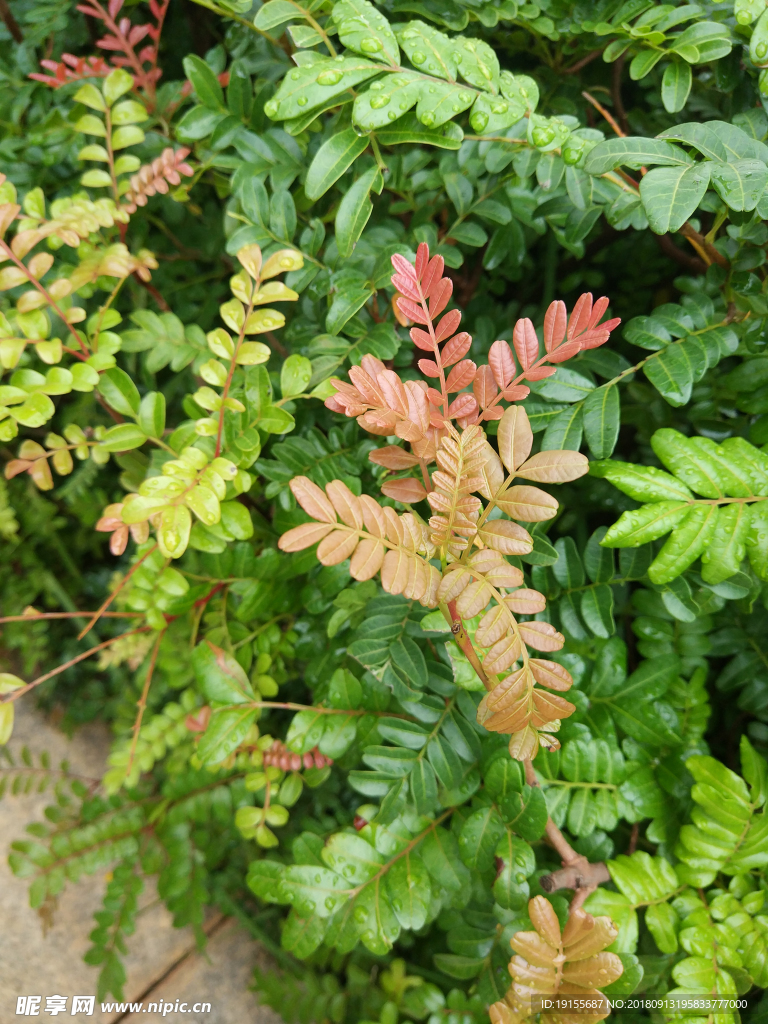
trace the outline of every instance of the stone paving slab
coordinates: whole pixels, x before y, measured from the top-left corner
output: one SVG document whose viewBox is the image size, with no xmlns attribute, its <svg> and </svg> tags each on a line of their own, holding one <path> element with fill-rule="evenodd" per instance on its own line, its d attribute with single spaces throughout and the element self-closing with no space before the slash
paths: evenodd
<svg viewBox="0 0 768 1024">
<path fill-rule="evenodd" d="M 43 996 L 39 1021 L 71 1021 L 76 1024 L 116 1024 L 153 1021 L 163 1016 L 117 1012 L 71 1015 L 72 995 L 95 995 L 97 969 L 84 964 L 82 957 L 91 944 L 88 937 L 95 924 L 92 913 L 100 907 L 106 883 L 103 874 L 86 877 L 78 884 L 70 884 L 59 897 L 48 922 L 29 906 L 27 882 L 13 877 L 6 859 L 11 841 L 24 837 L 27 823 L 43 820 L 43 809 L 52 800 L 49 793 L 4 798 L 0 803 L 0 1023 L 26 1019 L 15 1014 L 18 995 Z M 214 915 L 205 927 L 211 936 L 207 950 L 198 954 L 191 928 L 176 929 L 150 878 L 146 882 L 134 935 L 128 941 L 126 1002 L 151 1001 L 154 992 L 166 1002 L 211 1002 L 211 1013 L 169 1013 L 164 1020 L 198 1024 L 279 1024 L 279 1018 L 267 1008 L 259 1008 L 254 995 L 248 989 L 254 964 L 266 962 L 263 951 L 230 920 Z M 24 743 L 34 755 L 47 750 L 53 766 L 68 758 L 72 770 L 90 778 L 100 778 L 109 748 L 109 734 L 101 724 L 80 729 L 73 743 L 27 702 L 17 704 L 17 721 L 10 747 L 16 756 Z M 44 1013 L 46 995 L 68 996 L 66 1016 Z"/>
</svg>

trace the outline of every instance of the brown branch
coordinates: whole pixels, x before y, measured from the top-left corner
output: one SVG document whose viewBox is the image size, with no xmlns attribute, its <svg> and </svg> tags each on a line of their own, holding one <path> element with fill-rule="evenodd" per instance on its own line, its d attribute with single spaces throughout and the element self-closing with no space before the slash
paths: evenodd
<svg viewBox="0 0 768 1024">
<path fill-rule="evenodd" d="M 671 259 L 679 264 L 691 273 L 699 275 L 705 273 L 707 264 L 703 260 L 697 256 L 692 256 L 676 246 L 669 235 L 655 235 L 655 237 L 658 245 L 662 252 Z"/>
<path fill-rule="evenodd" d="M 141 286 L 145 288 L 155 301 L 162 312 L 170 312 L 171 310 L 166 300 L 156 288 L 148 282 L 143 280 L 135 270 L 133 276 Z"/>
<path fill-rule="evenodd" d="M 579 71 L 586 66 L 603 53 L 603 48 L 592 51 L 588 54 L 572 65 L 566 68 L 561 70 L 560 74 L 573 74 Z"/>
<path fill-rule="evenodd" d="M 7 0 L 0 0 L 0 16 L 9 32 L 16 43 L 22 43 L 24 39 L 22 31 L 19 25 L 10 9 Z"/>
<path fill-rule="evenodd" d="M 145 559 L 157 549 L 158 546 L 156 542 L 129 570 L 118 586 L 108 597 L 93 616 L 89 623 L 81 632 L 78 636 L 78 640 L 82 639 L 95 625 L 98 620 L 118 595 L 133 574 L 145 560 Z"/>
<path fill-rule="evenodd" d="M 548 875 L 542 876 L 539 881 L 544 892 L 552 892 L 562 889 L 573 889 L 576 893 L 570 909 L 577 909 L 591 892 L 602 882 L 610 881 L 610 875 L 604 862 L 592 863 L 584 856 L 577 853 L 554 822 L 548 816 L 545 832 L 547 839 L 561 857 L 563 868 Z M 530 786 L 540 786 L 531 761 L 527 758 L 524 762 L 526 781 Z"/>
<path fill-rule="evenodd" d="M 729 266 L 729 261 L 717 249 L 717 248 L 695 229 L 690 222 L 686 222 L 680 229 L 680 233 L 690 242 L 706 264 L 716 263 L 720 266 L 726 268 Z"/>
<path fill-rule="evenodd" d="M 619 122 L 625 134 L 629 134 L 629 127 L 621 93 L 621 81 L 626 58 L 626 54 L 622 54 L 614 63 L 612 69 L 612 77 L 611 94 L 615 111 Z"/>
<path fill-rule="evenodd" d="M 442 611 L 451 627 L 451 632 L 457 644 L 469 661 L 478 676 L 487 690 L 492 690 L 495 684 L 490 679 L 483 669 L 478 656 L 464 627 L 456 606 L 456 599 L 447 603 L 447 613 Z"/>
<path fill-rule="evenodd" d="M 89 618 L 97 613 L 89 611 L 75 612 L 55 612 L 43 613 L 35 611 L 31 613 L 11 616 L 0 617 L 0 624 L 11 622 L 23 622 L 39 620 L 79 618 Z M 143 613 L 139 612 L 103 612 L 102 617 L 127 618 L 143 618 Z"/>
<path fill-rule="evenodd" d="M 127 765 L 125 770 L 126 778 L 130 775 L 144 714 L 147 706 L 147 699 L 153 676 L 160 645 L 165 632 L 165 628 L 159 632 L 152 651 L 145 681 L 140 699 L 137 703 L 138 713 L 134 725 L 131 745 Z"/>
<path fill-rule="evenodd" d="M 622 137 L 626 137 L 626 133 L 617 123 L 611 114 L 587 91 L 582 91 L 581 95 L 598 111 L 609 124 L 617 136 Z"/>
<path fill-rule="evenodd" d="M 10 692 L 0 699 L 0 704 L 13 702 L 37 686 L 96 653 L 115 642 L 128 636 L 150 631 L 150 627 L 145 626 L 115 636 L 93 647 L 56 668 L 32 681 L 24 686 Z"/>
</svg>

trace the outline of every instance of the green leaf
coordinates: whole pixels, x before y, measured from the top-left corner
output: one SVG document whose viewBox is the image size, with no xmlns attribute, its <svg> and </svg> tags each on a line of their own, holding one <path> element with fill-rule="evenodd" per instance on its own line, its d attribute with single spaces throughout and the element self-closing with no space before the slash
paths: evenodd
<svg viewBox="0 0 768 1024">
<path fill-rule="evenodd" d="M 507 826 L 522 838 L 531 841 L 539 838 L 544 832 L 548 815 L 546 801 L 542 790 L 538 787 L 533 787 L 525 785 L 520 793 L 510 793 L 501 803 L 501 809 Z"/>
<path fill-rule="evenodd" d="M 315 200 L 321 198 L 336 181 L 345 173 L 355 160 L 365 151 L 369 144 L 369 138 L 360 135 L 351 127 L 332 136 L 320 147 L 308 169 L 304 188 L 308 199 Z"/>
<path fill-rule="evenodd" d="M 402 637 L 390 645 L 389 653 L 393 663 L 403 674 L 408 681 L 420 689 L 424 689 L 428 683 L 428 673 L 426 661 L 423 652 L 416 642 L 408 637 Z"/>
<path fill-rule="evenodd" d="M 622 514 L 618 521 L 610 527 L 601 544 L 611 547 L 635 547 L 661 537 L 677 526 L 686 516 L 692 507 L 687 502 L 675 501 L 659 501 Z"/>
<path fill-rule="evenodd" d="M 679 724 L 677 716 L 671 706 L 662 702 L 657 702 L 634 705 L 616 701 L 611 703 L 611 712 L 618 726 L 629 736 L 641 743 L 657 747 L 682 743 L 678 730 Z"/>
<path fill-rule="evenodd" d="M 610 457 L 617 443 L 621 417 L 619 390 L 616 385 L 601 387 L 591 392 L 584 401 L 583 414 L 584 432 L 591 452 L 598 460 Z"/>
<path fill-rule="evenodd" d="M 411 143 L 429 145 L 450 150 L 458 150 L 462 145 L 464 134 L 460 126 L 450 120 L 437 127 L 428 127 L 421 123 L 415 114 L 407 113 L 389 125 L 380 129 L 376 133 L 376 137 L 381 145 L 388 146 Z"/>
<path fill-rule="evenodd" d="M 222 88 L 215 74 L 204 60 L 193 53 L 184 58 L 183 63 L 185 74 L 191 83 L 201 104 L 208 109 L 222 112 L 226 110 Z"/>
<path fill-rule="evenodd" d="M 714 532 L 702 555 L 702 576 L 707 583 L 720 583 L 739 572 L 746 553 L 746 544 L 752 516 L 752 508 L 746 504 L 736 503 L 720 507 L 717 511 Z"/>
<path fill-rule="evenodd" d="M 667 583 L 678 576 L 698 558 L 712 541 L 718 517 L 718 510 L 715 505 L 693 507 L 673 532 L 649 567 L 648 574 L 651 581 L 657 584 Z"/>
<path fill-rule="evenodd" d="M 429 737 L 429 733 L 423 726 L 418 723 L 396 718 L 380 718 L 377 724 L 378 730 L 381 737 L 395 744 L 415 750 L 419 750 L 423 748 Z"/>
<path fill-rule="evenodd" d="M 549 422 L 542 438 L 542 450 L 548 450 L 562 449 L 577 451 L 581 448 L 584 423 L 582 403 L 576 403 L 562 411 Z"/>
<path fill-rule="evenodd" d="M 289 21 L 294 20 L 300 15 L 296 5 L 288 0 L 268 0 L 258 11 L 254 20 L 256 27 L 267 32 Z"/>
<path fill-rule="evenodd" d="M 668 903 L 657 903 L 647 907 L 645 914 L 645 923 L 660 951 L 666 954 L 675 954 L 678 949 L 678 943 L 677 930 L 679 926 L 679 921 L 673 908 Z"/>
<path fill-rule="evenodd" d="M 754 210 L 768 183 L 768 168 L 763 161 L 755 159 L 744 159 L 726 163 L 713 163 L 711 175 L 712 185 L 729 208 L 738 211 L 749 211 Z"/>
<path fill-rule="evenodd" d="M 651 441 L 652 448 L 661 461 L 680 479 L 697 493 L 707 498 L 722 498 L 725 494 L 725 481 L 720 478 L 726 476 L 729 484 L 734 485 L 738 488 L 739 481 L 734 479 L 728 469 L 727 463 L 721 466 L 721 460 L 713 458 L 713 453 L 707 445 L 697 444 L 694 439 L 687 438 L 677 431 L 667 428 L 654 432 Z M 748 492 L 733 495 L 747 497 Z M 702 438 L 695 440 L 706 441 Z"/>
<path fill-rule="evenodd" d="M 310 751 L 321 742 L 329 716 L 310 708 L 299 712 L 294 717 L 289 727 L 285 742 L 290 749 L 300 754 L 306 753 Z"/>
<path fill-rule="evenodd" d="M 379 10 L 366 0 L 340 0 L 333 5 L 332 18 L 338 30 L 340 41 L 348 48 L 354 51 L 395 66 L 400 64 L 400 55 L 398 43 L 387 19 Z"/>
<path fill-rule="evenodd" d="M 479 39 L 457 36 L 451 42 L 454 48 L 453 59 L 457 61 L 459 75 L 466 81 L 477 88 L 498 95 L 500 79 L 500 69 L 498 59 L 493 49 L 485 42 Z"/>
<path fill-rule="evenodd" d="M 552 571 L 558 583 L 563 587 L 569 589 L 577 589 L 584 585 L 585 579 L 584 570 L 580 556 L 574 540 L 570 537 L 557 539 L 555 546 L 559 558 L 552 567 Z"/>
<path fill-rule="evenodd" d="M 443 973 L 453 978 L 461 980 L 468 980 L 477 976 L 485 965 L 485 959 L 453 954 L 439 953 L 433 956 L 435 966 Z"/>
<path fill-rule="evenodd" d="M 277 892 L 281 899 L 291 903 L 297 914 L 306 917 L 316 914 L 322 918 L 327 918 L 349 899 L 350 884 L 338 872 L 316 865 L 302 865 L 294 864 L 286 867 L 279 878 Z"/>
<path fill-rule="evenodd" d="M 641 49 L 635 56 L 631 62 L 629 71 L 630 77 L 633 81 L 640 80 L 649 74 L 664 54 L 662 50 Z"/>
<path fill-rule="evenodd" d="M 219 708 L 212 713 L 206 730 L 197 748 L 197 755 L 202 763 L 211 765 L 220 763 L 244 741 L 256 719 L 258 709 L 238 708 Z"/>
<path fill-rule="evenodd" d="M 692 72 L 689 64 L 683 61 L 674 61 L 665 68 L 662 83 L 661 95 L 664 108 L 671 113 L 675 113 L 683 109 L 687 101 L 692 84 Z"/>
<path fill-rule="evenodd" d="M 471 883 L 471 874 L 462 862 L 456 837 L 445 829 L 438 827 L 428 833 L 419 847 L 420 854 L 431 876 L 439 886 L 451 893 L 464 892 Z"/>
<path fill-rule="evenodd" d="M 146 435 L 159 439 L 162 438 L 165 429 L 166 415 L 166 403 L 164 394 L 160 392 L 148 392 L 141 401 L 139 409 L 138 420 L 139 425 Z"/>
<path fill-rule="evenodd" d="M 429 128 L 437 128 L 471 106 L 475 99 L 474 91 L 458 83 L 444 83 L 438 82 L 422 88 L 416 111 L 416 117 L 419 122 Z"/>
<path fill-rule="evenodd" d="M 645 375 L 670 405 L 677 407 L 687 404 L 690 399 L 693 385 L 703 374 L 706 369 L 706 356 L 700 343 L 698 348 L 686 343 L 672 344 L 647 361 L 643 369 Z M 697 343 L 699 339 L 688 339 Z"/>
<path fill-rule="evenodd" d="M 430 740 L 427 749 L 427 756 L 440 784 L 447 789 L 452 789 L 460 785 L 464 774 L 464 770 L 458 756 L 445 736 L 437 735 Z"/>
<path fill-rule="evenodd" d="M 606 584 L 601 584 L 588 589 L 581 595 L 580 608 L 581 615 L 588 627 L 594 635 L 605 638 L 610 637 L 616 631 L 613 616 L 614 599 L 612 588 Z"/>
<path fill-rule="evenodd" d="M 493 864 L 496 847 L 506 831 L 498 811 L 492 807 L 482 807 L 472 813 L 465 821 L 458 840 L 462 860 L 467 867 L 474 871 L 485 871 Z"/>
<path fill-rule="evenodd" d="M 434 768 L 430 762 L 423 758 L 419 758 L 413 764 L 413 768 L 410 777 L 411 792 L 417 811 L 422 814 L 428 814 L 434 811 L 438 796 L 437 781 Z"/>
<path fill-rule="evenodd" d="M 611 138 L 595 146 L 586 157 L 584 168 L 589 174 L 600 175 L 612 170 L 617 166 L 624 165 L 634 169 L 652 165 L 689 167 L 693 162 L 684 149 L 669 142 L 658 139 L 640 137 Z"/>
<path fill-rule="evenodd" d="M 146 442 L 147 436 L 141 428 L 133 424 L 126 423 L 114 426 L 105 433 L 100 443 L 102 447 L 111 452 L 119 452 L 131 450 L 139 447 Z"/>
<path fill-rule="evenodd" d="M 354 102 L 353 113 L 353 121 L 367 132 L 390 124 L 416 104 L 423 88 L 424 81 L 422 77 L 414 73 L 402 72 L 374 82 L 367 91 L 359 95 Z"/>
<path fill-rule="evenodd" d="M 417 930 L 423 927 L 427 919 L 432 898 L 432 892 L 429 874 L 420 856 L 413 851 L 409 851 L 391 867 L 385 876 L 384 884 L 386 896 L 401 926 L 408 929 Z"/>
<path fill-rule="evenodd" d="M 678 231 L 696 210 L 706 191 L 709 183 L 711 163 L 705 162 L 684 167 L 657 167 L 647 173 L 642 179 L 640 185 L 640 195 L 652 231 L 658 234 Z"/>
<path fill-rule="evenodd" d="M 394 30 L 399 43 L 411 62 L 423 73 L 451 81 L 456 80 L 456 62 L 449 38 L 431 25 L 419 20 L 412 20 L 395 26 Z"/>
<path fill-rule="evenodd" d="M 742 773 L 750 788 L 750 796 L 752 803 L 759 807 L 763 805 L 768 797 L 768 765 L 764 757 L 759 754 L 751 744 L 746 736 L 742 735 L 740 742 L 740 750 Z"/>
<path fill-rule="evenodd" d="M 117 367 L 112 367 L 101 374 L 97 389 L 110 407 L 122 415 L 133 416 L 139 414 L 140 404 L 140 396 L 137 388 L 130 376 L 123 370 Z"/>
<path fill-rule="evenodd" d="M 371 189 L 380 173 L 378 167 L 373 166 L 354 182 L 341 201 L 335 220 L 336 240 L 340 256 L 344 258 L 350 256 L 366 225 L 373 209 L 369 196 Z"/>
<path fill-rule="evenodd" d="M 267 116 L 274 120 L 284 120 L 299 117 L 380 72 L 382 65 L 357 57 L 340 57 L 297 67 L 287 73 L 274 97 L 265 103 L 264 110 Z"/>
<path fill-rule="evenodd" d="M 616 461 L 590 462 L 590 471 L 591 475 L 607 479 L 622 492 L 639 502 L 678 501 L 686 501 L 692 499 L 693 495 L 688 486 L 676 477 L 654 467 Z"/>
<path fill-rule="evenodd" d="M 206 639 L 198 644 L 192 652 L 191 660 L 196 679 L 207 700 L 223 704 L 240 704 L 255 700 L 255 694 L 246 674 L 235 658 Z"/>
<path fill-rule="evenodd" d="M 304 356 L 293 354 L 286 358 L 281 369 L 280 381 L 281 391 L 283 398 L 291 398 L 304 392 L 308 387 L 312 374 L 312 363 Z"/>
</svg>

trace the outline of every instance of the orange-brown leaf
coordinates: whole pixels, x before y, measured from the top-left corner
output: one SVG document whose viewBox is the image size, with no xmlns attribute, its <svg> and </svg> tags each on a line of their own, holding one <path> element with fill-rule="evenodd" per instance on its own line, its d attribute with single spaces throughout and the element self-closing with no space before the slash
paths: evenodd
<svg viewBox="0 0 768 1024">
<path fill-rule="evenodd" d="M 369 453 L 369 460 L 390 470 L 397 471 L 407 469 L 418 465 L 419 461 L 414 455 L 397 445 L 389 445 L 375 450 Z"/>
<path fill-rule="evenodd" d="M 475 636 L 475 642 L 481 647 L 489 647 L 506 635 L 510 624 L 508 612 L 503 606 L 496 604 L 486 612 L 476 629 Z"/>
<path fill-rule="evenodd" d="M 359 581 L 367 580 L 373 577 L 381 567 L 386 550 L 381 542 L 374 538 L 364 538 L 358 545 L 351 559 L 350 566 L 350 573 L 353 578 Z"/>
<path fill-rule="evenodd" d="M 533 435 L 527 414 L 522 407 L 513 406 L 507 409 L 499 422 L 497 438 L 499 453 L 502 461 L 509 472 L 515 471 L 528 458 L 533 442 Z"/>
<path fill-rule="evenodd" d="M 302 550 L 322 540 L 334 527 L 330 524 L 312 522 L 300 525 L 288 531 L 281 536 L 278 542 L 278 546 L 282 551 L 292 552 Z"/>
<path fill-rule="evenodd" d="M 567 316 L 565 304 L 561 301 L 553 301 L 548 308 L 545 316 L 543 333 L 546 352 L 550 353 L 559 346 L 565 337 L 567 324 Z"/>
<path fill-rule="evenodd" d="M 558 950 L 561 939 L 561 932 L 558 918 L 550 902 L 544 896 L 537 896 L 530 900 L 528 906 L 528 914 L 534 927 L 544 941 L 550 946 Z"/>
<path fill-rule="evenodd" d="M 564 450 L 541 451 L 518 468 L 517 474 L 523 478 L 539 482 L 560 483 L 575 480 L 588 472 L 588 460 L 584 455 L 574 451 Z"/>
<path fill-rule="evenodd" d="M 516 634 L 511 634 L 493 644 L 483 660 L 483 668 L 489 674 L 501 673 L 515 663 L 520 656 L 522 648 L 519 639 Z"/>
<path fill-rule="evenodd" d="M 472 338 L 467 332 L 460 332 L 446 342 L 442 350 L 441 359 L 443 367 L 451 366 L 466 355 L 471 346 Z"/>
<path fill-rule="evenodd" d="M 539 967 L 554 969 L 554 961 L 558 954 L 558 945 L 550 945 L 543 936 L 536 931 L 518 931 L 510 940 L 511 947 L 529 964 Z M 545 903 L 549 903 L 542 897 L 536 897 Z M 534 902 L 532 899 L 529 903 L 529 907 Z M 557 932 L 559 941 L 559 926 Z"/>
<path fill-rule="evenodd" d="M 335 480 L 326 485 L 326 491 L 332 503 L 339 518 L 345 525 L 358 530 L 362 529 L 363 523 L 362 509 L 359 498 L 355 495 L 343 481 Z"/>
<path fill-rule="evenodd" d="M 492 596 L 492 588 L 483 580 L 474 580 L 462 592 L 457 599 L 456 604 L 457 609 L 462 618 L 471 618 L 478 614 L 486 607 Z"/>
<path fill-rule="evenodd" d="M 319 561 L 324 565 L 328 566 L 338 564 L 351 556 L 357 546 L 359 539 L 357 534 L 344 530 L 334 530 L 323 539 L 318 546 L 317 555 Z"/>
<path fill-rule="evenodd" d="M 509 488 L 497 502 L 498 507 L 511 518 L 525 522 L 531 522 L 544 521 L 552 518 L 556 515 L 558 507 L 558 500 L 541 489 L 527 485 L 517 485 Z"/>
<path fill-rule="evenodd" d="M 422 500 L 427 496 L 427 492 L 421 481 L 413 478 L 407 478 L 405 479 L 393 480 L 387 481 L 381 485 L 382 493 L 389 497 L 406 504 L 412 504 Z"/>
<path fill-rule="evenodd" d="M 534 615 L 544 610 L 546 606 L 546 599 L 542 594 L 535 590 L 526 588 L 522 588 L 509 595 L 505 599 L 505 603 L 511 609 L 513 613 L 520 615 Z"/>
<path fill-rule="evenodd" d="M 507 555 L 518 555 L 529 554 L 533 549 L 533 541 L 529 533 L 521 526 L 508 520 L 497 519 L 486 522 L 479 532 L 479 536 L 482 542 L 495 550 Z"/>
<path fill-rule="evenodd" d="M 537 683 L 550 689 L 565 692 L 572 686 L 573 680 L 569 672 L 561 665 L 551 661 L 533 658 L 529 662 L 529 667 Z"/>
<path fill-rule="evenodd" d="M 619 956 L 609 952 L 601 952 L 591 957 L 566 964 L 563 970 L 563 980 L 568 983 L 590 988 L 603 988 L 618 979 L 623 974 L 623 966 Z"/>
<path fill-rule="evenodd" d="M 553 651 L 561 649 L 564 643 L 564 637 L 550 623 L 537 621 L 521 623 L 519 627 L 522 639 L 529 646 L 541 651 Z"/>
<path fill-rule="evenodd" d="M 337 520 L 336 514 L 332 504 L 324 492 L 306 476 L 299 476 L 292 479 L 289 486 L 300 506 L 314 519 L 322 522 L 335 524 Z"/>
</svg>

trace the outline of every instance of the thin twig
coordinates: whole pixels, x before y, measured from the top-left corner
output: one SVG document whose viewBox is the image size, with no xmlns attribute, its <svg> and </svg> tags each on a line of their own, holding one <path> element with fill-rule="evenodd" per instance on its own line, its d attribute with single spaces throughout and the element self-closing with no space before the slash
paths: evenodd
<svg viewBox="0 0 768 1024">
<path fill-rule="evenodd" d="M 131 745 L 126 770 L 126 778 L 130 775 L 142 722 L 147 705 L 147 699 L 153 676 L 159 650 L 159 647 L 165 633 L 165 628 L 159 632 L 152 651 L 145 681 L 140 699 L 137 703 L 138 713 L 134 725 Z"/>
<path fill-rule="evenodd" d="M 584 57 L 567 68 L 561 70 L 560 74 L 573 74 L 579 71 L 586 66 L 603 53 L 603 48 L 592 51 Z"/>
<path fill-rule="evenodd" d="M 94 654 L 121 639 L 134 635 L 150 631 L 150 626 L 143 626 L 111 638 L 93 647 L 27 684 L 3 696 L 0 700 L 0 704 L 10 703 L 18 699 L 37 686 L 63 672 L 74 665 L 90 657 Z"/>
<path fill-rule="evenodd" d="M 627 133 L 622 130 L 613 117 L 588 91 L 582 91 L 582 95 L 604 118 L 610 125 L 618 137 L 626 137 Z"/>
<path fill-rule="evenodd" d="M 10 9 L 7 0 L 0 0 L 0 16 L 9 32 L 16 43 L 22 43 L 24 39 L 22 31 L 19 25 Z"/>
<path fill-rule="evenodd" d="M 140 566 L 157 548 L 159 544 L 155 543 L 128 571 L 114 591 L 110 594 L 89 623 L 81 632 L 78 636 L 78 640 L 82 639 L 95 625 L 97 621 L 117 596 L 133 574 Z"/>
<path fill-rule="evenodd" d="M 10 616 L 0 617 L 0 624 L 12 622 L 28 622 L 37 620 L 90 618 L 96 614 L 96 612 L 87 611 L 77 612 L 55 612 L 43 613 L 39 612 Z M 143 612 L 103 612 L 101 617 L 124 618 L 143 618 Z"/>
<path fill-rule="evenodd" d="M 612 69 L 612 79 L 611 94 L 616 114 L 625 134 L 629 134 L 629 127 L 623 102 L 621 91 L 621 84 L 626 55 L 622 54 L 614 63 Z"/>
</svg>

